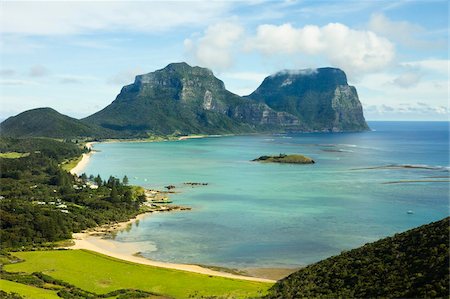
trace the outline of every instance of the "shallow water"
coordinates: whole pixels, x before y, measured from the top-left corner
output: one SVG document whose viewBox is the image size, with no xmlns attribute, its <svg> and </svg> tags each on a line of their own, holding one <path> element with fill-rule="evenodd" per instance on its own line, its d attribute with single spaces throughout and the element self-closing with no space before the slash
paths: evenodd
<svg viewBox="0 0 450 299">
<path fill-rule="evenodd" d="M 224 137 L 153 143 L 110 143 L 96 144 L 95 149 L 100 151 L 90 161 L 85 172 L 103 177 L 128 175 L 130 183 L 152 188 L 161 188 L 172 183 L 180 193 L 171 197 L 176 204 L 193 207 L 192 211 L 157 214 L 147 218 L 129 231 L 118 234 L 116 241 L 142 244 L 142 254 L 151 259 L 172 262 L 217 265 L 229 267 L 285 267 L 305 265 L 391 234 L 449 216 L 449 175 L 448 122 L 371 122 L 372 132 L 330 134 L 326 133 Z M 300 153 L 311 157 L 317 162 L 313 165 L 264 164 L 249 161 L 262 155 Z M 183 182 L 207 182 L 209 186 L 189 187 Z"/>
</svg>

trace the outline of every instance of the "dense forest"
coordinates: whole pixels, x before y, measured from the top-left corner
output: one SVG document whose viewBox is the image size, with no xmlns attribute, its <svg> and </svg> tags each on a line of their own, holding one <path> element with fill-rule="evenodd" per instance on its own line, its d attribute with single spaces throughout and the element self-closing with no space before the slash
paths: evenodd
<svg viewBox="0 0 450 299">
<path fill-rule="evenodd" d="M 403 233 L 395 235 L 324 260 L 300 270 L 275 284 L 266 299 L 278 298 L 282 299 L 297 298 L 427 298 L 434 297 L 449 298 L 449 217 L 443 220 L 419 227 Z"/>
<path fill-rule="evenodd" d="M 112 177 L 104 180 L 99 176 L 88 176 L 84 174 L 79 177 L 62 170 L 60 166 L 63 161 L 79 156 L 87 149 L 76 143 L 69 141 L 59 141 L 50 139 L 36 138 L 18 139 L 0 138 L 0 152 L 5 153 L 19 153 L 12 158 L 0 155 L 0 248 L 11 249 L 22 247 L 29 248 L 35 246 L 41 246 L 51 242 L 71 238 L 72 232 L 78 232 L 87 228 L 115 221 L 124 221 L 139 213 L 141 204 L 146 197 L 135 188 L 127 185 L 128 181 L 126 177 L 122 180 Z"/>
</svg>

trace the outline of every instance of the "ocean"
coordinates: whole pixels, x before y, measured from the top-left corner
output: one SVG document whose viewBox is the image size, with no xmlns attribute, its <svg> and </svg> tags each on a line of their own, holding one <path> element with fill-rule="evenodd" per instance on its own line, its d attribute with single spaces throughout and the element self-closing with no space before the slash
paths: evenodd
<svg viewBox="0 0 450 299">
<path fill-rule="evenodd" d="M 292 267 L 303 266 L 390 235 L 449 216 L 449 122 L 368 122 L 373 131 L 358 133 L 319 133 L 231 136 L 148 143 L 98 143 L 93 148 L 99 151 L 92 157 L 84 172 L 106 178 L 112 175 L 122 178 L 126 174 L 130 179 L 130 184 L 162 189 L 168 185 L 175 185 L 176 194 L 171 195 L 174 204 L 192 207 L 191 211 L 152 214 L 130 229 L 117 234 L 115 241 L 138 243 L 142 255 L 153 260 L 181 263 L 212 265 L 236 268 L 269 267 Z M 280 153 L 290 154 L 299 153 L 313 158 L 317 163 L 310 165 L 267 164 L 249 161 L 262 155 L 276 155 Z M 184 182 L 208 183 L 208 185 L 192 187 Z"/>
</svg>

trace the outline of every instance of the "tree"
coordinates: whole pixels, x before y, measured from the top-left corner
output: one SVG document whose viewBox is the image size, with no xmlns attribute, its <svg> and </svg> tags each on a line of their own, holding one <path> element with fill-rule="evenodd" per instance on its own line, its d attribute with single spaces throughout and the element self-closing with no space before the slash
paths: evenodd
<svg viewBox="0 0 450 299">
<path fill-rule="evenodd" d="M 128 177 L 127 176 L 126 174 L 123 178 L 122 183 L 123 181 L 123 185 L 128 185 L 129 181 Z"/>
<path fill-rule="evenodd" d="M 115 184 L 113 184 L 111 188 L 110 197 L 111 201 L 113 202 L 117 202 L 119 199 L 117 189 Z"/>
<path fill-rule="evenodd" d="M 127 189 L 124 194 L 124 201 L 128 203 L 131 203 L 133 199 L 132 196 L 132 191 L 129 189 Z"/>
<path fill-rule="evenodd" d="M 95 177 L 94 181 L 97 185 L 99 187 L 103 186 L 102 185 L 102 179 L 100 175 L 98 174 L 96 178 Z"/>
</svg>

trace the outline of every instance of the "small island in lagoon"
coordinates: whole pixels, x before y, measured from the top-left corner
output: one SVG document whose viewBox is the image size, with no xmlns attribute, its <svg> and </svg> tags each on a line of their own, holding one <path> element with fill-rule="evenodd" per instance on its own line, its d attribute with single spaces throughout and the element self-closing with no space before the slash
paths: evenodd
<svg viewBox="0 0 450 299">
<path fill-rule="evenodd" d="M 251 160 L 254 162 L 275 163 L 280 163 L 299 164 L 315 164 L 314 160 L 310 158 L 300 154 L 290 154 L 288 155 L 284 154 L 280 154 L 277 156 L 269 156 L 265 155 L 258 158 Z"/>
</svg>

